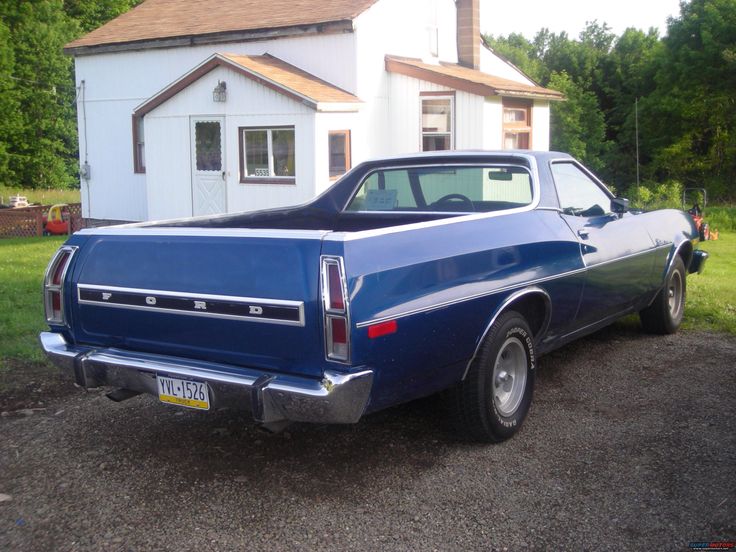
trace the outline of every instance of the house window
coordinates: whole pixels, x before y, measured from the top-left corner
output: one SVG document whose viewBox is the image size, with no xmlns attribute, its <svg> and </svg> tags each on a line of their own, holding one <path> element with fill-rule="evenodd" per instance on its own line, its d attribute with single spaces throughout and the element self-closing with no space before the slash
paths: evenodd
<svg viewBox="0 0 736 552">
<path fill-rule="evenodd" d="M 454 104 L 454 97 L 450 96 L 425 96 L 421 98 L 422 151 L 428 151 L 449 150 L 453 149 L 453 138 L 454 116 L 453 112 Z"/>
<path fill-rule="evenodd" d="M 133 115 L 133 146 L 134 168 L 134 173 L 146 173 L 145 158 L 144 125 L 144 116 L 137 116 Z"/>
<path fill-rule="evenodd" d="M 340 131 L 329 131 L 329 142 L 328 146 L 329 152 L 329 174 L 331 179 L 334 179 L 348 171 L 351 167 L 350 150 L 350 130 L 344 130 Z"/>
<path fill-rule="evenodd" d="M 295 133 L 294 126 L 288 127 L 254 128 L 241 127 L 239 131 L 240 145 L 240 183 L 262 183 L 295 184 Z"/>
<path fill-rule="evenodd" d="M 532 102 L 527 100 L 519 100 L 503 99 L 503 131 L 504 135 L 503 144 L 504 149 L 531 149 L 531 112 Z"/>
</svg>

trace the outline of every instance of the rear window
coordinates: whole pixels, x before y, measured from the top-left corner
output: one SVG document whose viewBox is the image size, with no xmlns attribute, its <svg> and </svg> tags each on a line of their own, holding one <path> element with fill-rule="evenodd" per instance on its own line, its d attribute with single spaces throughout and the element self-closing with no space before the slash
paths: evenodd
<svg viewBox="0 0 736 552">
<path fill-rule="evenodd" d="M 490 165 L 466 167 L 423 167 L 379 170 L 370 173 L 361 184 L 345 210 L 351 212 L 390 212 L 394 211 L 443 212 L 488 212 L 523 207 L 531 204 L 533 196 L 532 180 L 529 171 L 523 167 Z"/>
</svg>

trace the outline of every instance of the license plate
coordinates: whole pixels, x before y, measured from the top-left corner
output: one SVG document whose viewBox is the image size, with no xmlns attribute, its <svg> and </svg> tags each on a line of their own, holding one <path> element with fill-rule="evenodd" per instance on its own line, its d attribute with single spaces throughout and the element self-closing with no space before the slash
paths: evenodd
<svg viewBox="0 0 736 552">
<path fill-rule="evenodd" d="M 167 403 L 174 404 L 190 408 L 208 410 L 210 407 L 207 383 L 162 376 L 158 376 L 157 381 L 160 401 Z"/>
</svg>

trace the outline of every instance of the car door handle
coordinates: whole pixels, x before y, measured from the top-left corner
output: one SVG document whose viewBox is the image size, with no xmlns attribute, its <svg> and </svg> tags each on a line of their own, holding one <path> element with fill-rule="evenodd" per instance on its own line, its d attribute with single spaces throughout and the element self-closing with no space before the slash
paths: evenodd
<svg viewBox="0 0 736 552">
<path fill-rule="evenodd" d="M 583 239 L 588 239 L 589 235 L 588 231 L 584 229 L 579 229 L 577 232 L 578 236 Z"/>
<path fill-rule="evenodd" d="M 222 180 L 226 180 L 226 171 L 222 171 Z"/>
</svg>

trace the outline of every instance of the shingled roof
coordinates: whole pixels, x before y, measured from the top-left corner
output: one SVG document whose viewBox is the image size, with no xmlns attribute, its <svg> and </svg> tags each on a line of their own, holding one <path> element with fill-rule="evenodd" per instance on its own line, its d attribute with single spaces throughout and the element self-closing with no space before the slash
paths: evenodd
<svg viewBox="0 0 736 552">
<path fill-rule="evenodd" d="M 220 66 L 226 67 L 309 107 L 318 111 L 357 111 L 361 103 L 357 97 L 321 79 L 269 54 L 261 55 L 244 55 L 217 53 L 135 109 L 134 115 L 141 116 L 151 111 L 209 72 Z"/>
<path fill-rule="evenodd" d="M 65 45 L 66 53 L 79 54 L 102 50 L 143 48 L 157 44 L 162 47 L 189 44 L 221 42 L 234 39 L 261 38 L 330 30 L 339 31 L 352 30 L 352 21 L 378 0 L 146 0 L 141 4 L 97 29 Z"/>
<path fill-rule="evenodd" d="M 441 62 L 437 64 L 429 64 L 416 59 L 396 56 L 386 56 L 385 61 L 387 71 L 401 74 L 455 89 L 464 91 L 483 96 L 510 96 L 554 100 L 564 100 L 564 95 L 557 91 L 539 86 L 529 85 L 498 77 L 456 64 Z"/>
</svg>

